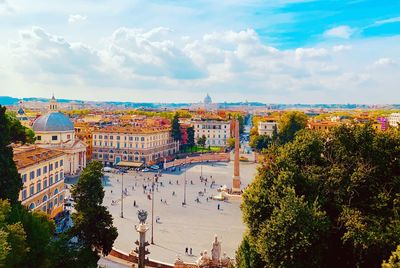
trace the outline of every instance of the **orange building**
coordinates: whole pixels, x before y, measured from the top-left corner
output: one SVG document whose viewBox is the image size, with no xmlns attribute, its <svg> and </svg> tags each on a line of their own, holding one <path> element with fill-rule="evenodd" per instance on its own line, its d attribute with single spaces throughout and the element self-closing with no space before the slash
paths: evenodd
<svg viewBox="0 0 400 268">
<path fill-rule="evenodd" d="M 53 217 L 63 210 L 65 193 L 64 178 L 64 166 L 66 154 L 60 151 L 53 150 L 42 148 L 35 146 L 23 146 L 14 148 L 14 161 L 21 176 L 23 184 L 23 187 L 19 195 L 19 199 L 23 205 L 32 210 L 41 210 Z"/>
<path fill-rule="evenodd" d="M 92 144 L 93 134 L 92 134 L 95 129 L 95 128 L 92 124 L 85 122 L 78 122 L 74 124 L 74 126 L 75 134 L 76 138 L 82 141 L 86 144 L 86 158 L 88 161 L 92 159 L 92 155 L 93 149 Z"/>
<path fill-rule="evenodd" d="M 324 131 L 328 131 L 331 129 L 340 125 L 341 124 L 337 122 L 325 121 L 313 121 L 309 120 L 307 125 L 309 129 Z"/>
</svg>

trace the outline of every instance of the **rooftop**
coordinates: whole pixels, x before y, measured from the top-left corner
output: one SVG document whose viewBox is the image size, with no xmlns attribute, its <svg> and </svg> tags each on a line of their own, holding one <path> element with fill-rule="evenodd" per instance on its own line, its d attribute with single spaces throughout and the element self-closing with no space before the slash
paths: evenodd
<svg viewBox="0 0 400 268">
<path fill-rule="evenodd" d="M 170 131 L 170 127 L 163 126 L 153 127 L 147 127 L 139 126 L 141 127 L 135 126 L 109 126 L 93 131 L 93 133 L 117 133 L 134 134 L 138 134 L 142 133 L 144 134 L 162 132 L 166 132 Z"/>
<path fill-rule="evenodd" d="M 17 169 L 20 169 L 35 165 L 38 163 L 50 160 L 63 155 L 64 153 L 63 152 L 47 149 L 34 146 L 20 146 L 22 147 L 18 147 L 14 148 L 14 153 L 13 158 L 15 163 L 17 167 Z"/>
</svg>

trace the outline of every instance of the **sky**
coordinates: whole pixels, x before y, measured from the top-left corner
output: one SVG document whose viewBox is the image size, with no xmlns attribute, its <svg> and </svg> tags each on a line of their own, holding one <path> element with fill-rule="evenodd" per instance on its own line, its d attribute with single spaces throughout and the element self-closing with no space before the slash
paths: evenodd
<svg viewBox="0 0 400 268">
<path fill-rule="evenodd" d="M 377 104 L 400 103 L 400 0 L 394 0 L 217 0 L 81 0 L 55 1 L 0 0 L 0 96 L 27 97 L 50 97 L 54 93 L 57 98 L 106 101 L 104 100 L 139 102 L 200 102 L 208 92 L 215 102 L 257 101 L 267 103 L 356 103 Z"/>
</svg>

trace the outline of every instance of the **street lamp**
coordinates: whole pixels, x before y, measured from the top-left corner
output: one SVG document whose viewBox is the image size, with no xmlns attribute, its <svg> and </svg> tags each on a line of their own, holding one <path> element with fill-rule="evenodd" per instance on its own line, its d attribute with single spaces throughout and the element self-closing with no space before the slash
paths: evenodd
<svg viewBox="0 0 400 268">
<path fill-rule="evenodd" d="M 153 176 L 152 189 L 152 217 L 151 234 L 151 244 L 154 244 L 153 236 L 154 234 L 154 188 L 155 184 L 154 179 L 155 181 L 155 176 Z"/>
<path fill-rule="evenodd" d="M 123 213 L 123 180 L 124 176 L 123 178 L 124 173 L 122 171 L 121 175 L 122 173 L 121 188 L 121 210 L 120 217 L 123 218 L 124 218 Z"/>
</svg>

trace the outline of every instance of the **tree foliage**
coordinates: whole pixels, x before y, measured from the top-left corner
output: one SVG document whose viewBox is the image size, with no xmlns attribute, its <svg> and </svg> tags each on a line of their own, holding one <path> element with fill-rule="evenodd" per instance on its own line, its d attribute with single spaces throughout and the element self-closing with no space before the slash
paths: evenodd
<svg viewBox="0 0 400 268">
<path fill-rule="evenodd" d="M 197 143 L 198 145 L 203 147 L 204 149 L 207 139 L 205 135 L 203 135 L 197 139 Z"/>
<path fill-rule="evenodd" d="M 267 149 L 268 147 L 272 142 L 272 138 L 266 135 L 257 135 L 251 137 L 249 144 L 251 148 L 258 152 L 260 152 L 264 149 Z"/>
<path fill-rule="evenodd" d="M 320 133 L 309 130 L 302 130 L 295 136 L 293 141 L 281 146 L 272 145 L 266 152 L 264 162 L 253 182 L 244 193 L 242 208 L 244 220 L 248 227 L 250 245 L 261 257 L 266 267 L 379 267 L 383 259 L 387 259 L 400 240 L 400 136 L 397 131 L 375 132 L 370 125 L 364 126 L 341 126 L 328 133 Z"/>
<path fill-rule="evenodd" d="M 113 225 L 113 219 L 106 207 L 102 206 L 104 196 L 104 192 L 101 180 L 103 176 L 101 163 L 92 160 L 83 171 L 78 182 L 72 189 L 72 195 L 76 203 L 75 207 L 77 212 L 72 215 L 74 225 L 71 232 L 78 238 L 79 243 L 82 243 L 82 246 L 93 251 L 94 254 L 98 252 L 106 255 L 111 251 L 114 241 L 118 235 L 117 230 Z M 96 262 L 90 265 L 94 265 L 97 263 L 98 257 L 94 259 Z"/>
<path fill-rule="evenodd" d="M 172 138 L 176 141 L 181 141 L 181 135 L 179 119 L 179 114 L 177 113 L 176 112 L 172 120 L 172 127 L 171 132 Z"/>
<path fill-rule="evenodd" d="M 295 136 L 296 133 L 300 130 L 305 128 L 307 124 L 307 117 L 303 112 L 293 111 L 292 112 L 288 112 L 283 114 L 280 118 L 278 122 L 279 136 L 281 143 L 286 143 L 293 140 Z"/>
<path fill-rule="evenodd" d="M 193 128 L 192 126 L 187 128 L 187 133 L 188 139 L 187 144 L 189 147 L 193 147 L 195 144 L 195 135 L 194 126 Z"/>
</svg>

